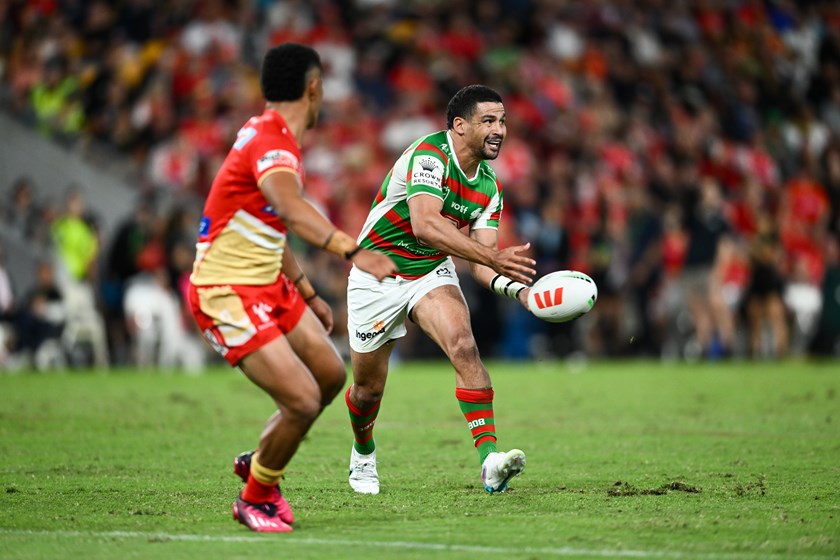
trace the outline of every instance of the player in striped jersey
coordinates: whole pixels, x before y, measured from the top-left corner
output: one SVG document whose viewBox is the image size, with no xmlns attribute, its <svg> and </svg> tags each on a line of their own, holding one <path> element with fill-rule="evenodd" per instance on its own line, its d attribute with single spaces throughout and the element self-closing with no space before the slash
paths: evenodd
<svg viewBox="0 0 840 560">
<path fill-rule="evenodd" d="M 411 319 L 444 350 L 456 372 L 456 396 L 477 448 L 484 487 L 489 493 L 505 491 L 509 481 L 525 467 L 525 453 L 516 449 L 503 453 L 497 451 L 491 379 L 482 362 L 471 330 L 469 313 L 456 276 L 452 255 L 469 261 L 471 273 L 480 285 L 515 299 L 527 307 L 527 293 L 535 261 L 523 254 L 529 244 L 499 250 L 497 231 L 502 209 L 502 189 L 488 161 L 497 157 L 506 133 L 504 105 L 499 94 L 486 86 L 474 85 L 461 89 L 447 104 L 447 129 L 421 137 L 400 156 L 382 184 L 358 240 L 359 246 L 387 253 L 399 266 L 399 275 L 380 282 L 355 266 L 350 272 L 348 287 L 348 325 L 354 381 L 345 395 L 355 439 L 351 454 L 349 483 L 359 493 L 378 494 L 379 487 L 373 431 L 388 373 L 389 359 L 395 340 L 405 335 L 405 318 Z"/>
<path fill-rule="evenodd" d="M 291 532 L 292 513 L 278 486 L 282 472 L 321 410 L 340 392 L 346 379 L 345 366 L 328 336 L 333 321 L 331 308 L 316 294 L 286 243 L 287 227 L 302 239 L 346 259 L 380 279 L 397 272 L 389 257 L 359 247 L 353 238 L 339 230 L 303 197 L 304 173 L 299 145 L 304 132 L 315 125 L 323 97 L 321 62 L 317 52 L 305 45 L 286 43 L 269 49 L 262 64 L 261 85 L 267 103 L 263 115 L 253 117 L 243 126 L 213 182 L 203 211 L 189 296 L 193 316 L 211 346 L 271 397 L 278 408 L 261 434 L 258 452 L 243 454 L 235 460 L 235 471 L 247 484 L 232 506 L 235 519 L 257 532 Z"/>
</svg>

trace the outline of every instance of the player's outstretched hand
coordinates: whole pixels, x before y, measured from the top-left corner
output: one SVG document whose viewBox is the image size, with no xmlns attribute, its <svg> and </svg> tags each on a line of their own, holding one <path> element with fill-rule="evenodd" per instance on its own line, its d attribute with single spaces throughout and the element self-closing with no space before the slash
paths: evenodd
<svg viewBox="0 0 840 560">
<path fill-rule="evenodd" d="M 530 247 L 530 242 L 523 245 L 512 246 L 499 250 L 494 259 L 491 268 L 500 274 L 514 280 L 528 284 L 532 283 L 532 276 L 536 275 L 536 270 L 532 267 L 536 265 L 536 261 L 529 257 L 518 254 L 527 251 Z"/>
<path fill-rule="evenodd" d="M 391 259 L 384 254 L 363 249 L 353 256 L 352 262 L 360 269 L 371 274 L 381 281 L 386 277 L 398 273 L 397 267 Z"/>
</svg>

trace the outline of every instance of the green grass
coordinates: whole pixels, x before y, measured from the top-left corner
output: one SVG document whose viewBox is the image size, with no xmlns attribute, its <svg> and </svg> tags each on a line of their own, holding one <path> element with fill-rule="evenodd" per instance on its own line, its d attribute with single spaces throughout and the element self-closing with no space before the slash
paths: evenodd
<svg viewBox="0 0 840 560">
<path fill-rule="evenodd" d="M 504 495 L 488 495 L 480 488 L 478 460 L 455 399 L 451 368 L 439 363 L 402 364 L 393 369 L 376 430 L 382 493 L 378 496 L 354 495 L 346 481 L 351 435 L 342 399 L 326 409 L 288 469 L 283 489 L 299 518 L 291 535 L 255 535 L 230 519 L 230 504 L 241 486 L 230 471 L 232 456 L 253 446 L 272 405 L 235 370 L 220 368 L 198 378 L 133 371 L 0 376 L 0 557 L 5 558 L 364 558 L 468 559 L 483 558 L 840 558 L 840 367 L 836 364 L 787 363 L 683 365 L 635 362 L 591 364 L 572 370 L 562 363 L 491 364 L 500 448 L 521 447 L 528 455 L 528 467 Z"/>
</svg>

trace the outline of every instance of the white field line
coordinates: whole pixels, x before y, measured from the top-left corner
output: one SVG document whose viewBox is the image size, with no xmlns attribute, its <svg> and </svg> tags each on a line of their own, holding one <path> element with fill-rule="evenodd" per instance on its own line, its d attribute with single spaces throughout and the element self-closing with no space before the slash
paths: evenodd
<svg viewBox="0 0 840 560">
<path fill-rule="evenodd" d="M 266 543 L 275 544 L 279 541 L 291 544 L 325 546 L 351 546 L 414 550 L 462 552 L 495 555 L 515 555 L 530 554 L 543 556 L 566 557 L 623 558 L 652 558 L 698 560 L 759 560 L 788 558 L 790 555 L 766 553 L 697 553 L 661 550 L 592 549 L 569 547 L 504 547 L 450 544 L 404 541 L 377 541 L 317 538 L 282 535 L 244 535 L 240 536 L 224 535 L 177 534 L 153 532 L 108 531 L 22 530 L 0 528 L 0 535 L 27 537 L 32 536 L 63 538 L 140 539 L 151 541 L 248 543 Z M 806 555 L 807 560 L 831 560 L 837 557 Z"/>
</svg>

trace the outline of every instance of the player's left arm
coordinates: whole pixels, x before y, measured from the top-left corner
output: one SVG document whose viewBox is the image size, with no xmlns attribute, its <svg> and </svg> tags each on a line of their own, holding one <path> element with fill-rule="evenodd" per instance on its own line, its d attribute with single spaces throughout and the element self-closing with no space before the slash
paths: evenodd
<svg viewBox="0 0 840 560">
<path fill-rule="evenodd" d="M 470 262 L 470 271 L 472 276 L 479 285 L 497 293 L 516 299 L 527 309 L 527 297 L 531 287 L 504 277 L 489 267 L 475 262 Z M 498 231 L 493 228 L 480 228 L 471 230 L 470 237 L 481 245 L 494 249 L 498 248 Z"/>
<path fill-rule="evenodd" d="M 328 334 L 332 332 L 334 322 L 332 310 L 328 304 L 320 296 L 300 266 L 290 246 L 287 244 L 283 252 L 282 263 L 282 270 L 285 275 L 292 280 L 300 295 L 317 317 L 324 327 Z"/>
</svg>

